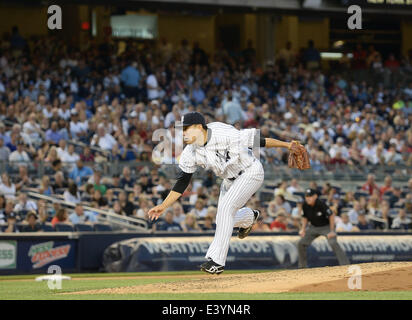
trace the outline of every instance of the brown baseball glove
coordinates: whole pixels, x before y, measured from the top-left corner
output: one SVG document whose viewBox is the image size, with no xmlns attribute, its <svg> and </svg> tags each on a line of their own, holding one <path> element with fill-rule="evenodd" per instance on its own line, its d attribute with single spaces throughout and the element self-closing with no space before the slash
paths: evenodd
<svg viewBox="0 0 412 320">
<path fill-rule="evenodd" d="M 291 145 L 289 149 L 288 166 L 290 168 L 297 168 L 301 170 L 311 169 L 310 168 L 310 163 L 308 153 L 304 146 L 302 145 L 297 141 L 292 141 Z"/>
</svg>

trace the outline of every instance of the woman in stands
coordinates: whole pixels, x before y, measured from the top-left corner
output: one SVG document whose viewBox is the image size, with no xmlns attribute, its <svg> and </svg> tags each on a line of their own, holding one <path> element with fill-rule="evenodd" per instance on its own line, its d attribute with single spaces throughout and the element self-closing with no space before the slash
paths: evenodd
<svg viewBox="0 0 412 320">
<path fill-rule="evenodd" d="M 62 208 L 58 210 L 55 216 L 52 220 L 51 223 L 53 227 L 54 228 L 56 224 L 61 223 L 63 223 L 70 224 L 69 217 L 66 209 L 64 208 Z"/>
</svg>

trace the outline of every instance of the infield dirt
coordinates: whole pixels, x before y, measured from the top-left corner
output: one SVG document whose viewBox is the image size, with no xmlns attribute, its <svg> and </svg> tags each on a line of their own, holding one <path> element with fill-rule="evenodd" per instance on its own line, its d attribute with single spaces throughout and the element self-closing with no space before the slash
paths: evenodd
<svg viewBox="0 0 412 320">
<path fill-rule="evenodd" d="M 214 293 L 218 292 L 259 293 L 306 292 L 339 292 L 352 291 L 348 286 L 348 279 L 355 275 L 349 271 L 349 266 L 338 266 L 334 267 L 328 267 L 305 269 L 286 270 L 271 272 L 248 274 L 230 274 L 212 275 L 202 274 L 182 277 L 176 281 L 170 282 L 113 288 L 72 292 L 65 294 L 137 294 L 160 293 Z M 382 263 L 372 263 L 358 264 L 362 277 L 362 291 L 412 291 L 412 262 L 384 262 Z"/>
</svg>

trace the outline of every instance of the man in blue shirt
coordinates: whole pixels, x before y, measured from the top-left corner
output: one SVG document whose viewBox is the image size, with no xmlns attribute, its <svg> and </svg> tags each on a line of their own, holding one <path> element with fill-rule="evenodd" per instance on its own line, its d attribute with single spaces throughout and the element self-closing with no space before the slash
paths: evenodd
<svg viewBox="0 0 412 320">
<path fill-rule="evenodd" d="M 84 212 L 84 210 L 81 204 L 77 204 L 75 208 L 75 212 L 70 215 L 69 214 L 69 219 L 72 224 L 84 223 L 89 222 L 93 222 L 91 223 L 97 222 L 97 219 L 95 214 L 89 211 Z"/>
<path fill-rule="evenodd" d="M 61 139 L 63 139 L 63 135 L 59 132 L 58 123 L 55 121 L 53 121 L 51 125 L 51 128 L 46 131 L 46 141 L 49 141 L 55 144 L 55 145 L 59 145 L 58 144 Z"/>
<path fill-rule="evenodd" d="M 122 70 L 120 78 L 123 84 L 126 97 L 137 97 L 140 78 L 140 74 L 137 68 L 137 62 L 132 62 L 132 63 Z"/>
<path fill-rule="evenodd" d="M 75 167 L 69 174 L 69 178 L 71 179 L 79 186 L 82 184 L 83 178 L 87 178 L 93 175 L 93 170 L 89 167 L 84 165 L 82 160 L 78 160 Z"/>
</svg>

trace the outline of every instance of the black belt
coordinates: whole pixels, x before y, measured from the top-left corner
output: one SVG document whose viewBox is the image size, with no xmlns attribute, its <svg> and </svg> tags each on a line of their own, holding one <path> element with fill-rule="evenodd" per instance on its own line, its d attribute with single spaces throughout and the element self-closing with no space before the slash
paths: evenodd
<svg viewBox="0 0 412 320">
<path fill-rule="evenodd" d="M 243 174 L 244 171 L 242 169 L 238 174 L 238 176 L 237 177 L 229 178 L 228 179 L 228 180 L 233 181 L 239 176 Z"/>
</svg>

